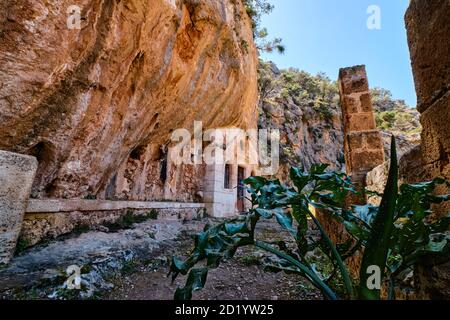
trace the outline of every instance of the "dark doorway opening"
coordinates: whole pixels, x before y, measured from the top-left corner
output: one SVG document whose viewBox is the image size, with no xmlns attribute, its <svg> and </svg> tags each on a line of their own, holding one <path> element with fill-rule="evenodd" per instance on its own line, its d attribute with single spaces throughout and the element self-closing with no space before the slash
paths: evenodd
<svg viewBox="0 0 450 320">
<path fill-rule="evenodd" d="M 225 165 L 224 178 L 224 189 L 231 189 L 231 166 L 228 164 Z"/>
<path fill-rule="evenodd" d="M 244 184 L 243 182 L 245 174 L 245 169 L 241 167 L 238 167 L 238 175 L 237 200 L 237 207 L 238 211 L 242 213 L 243 212 L 245 211 L 245 204 L 244 206 L 245 196 Z"/>
</svg>

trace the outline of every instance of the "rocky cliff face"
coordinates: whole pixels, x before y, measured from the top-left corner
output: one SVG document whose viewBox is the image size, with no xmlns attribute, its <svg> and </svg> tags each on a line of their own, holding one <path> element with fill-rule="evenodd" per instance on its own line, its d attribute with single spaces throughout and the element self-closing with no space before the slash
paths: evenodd
<svg viewBox="0 0 450 320">
<path fill-rule="evenodd" d="M 450 132 L 449 128 L 450 116 L 450 56 L 449 52 L 450 34 L 450 24 L 448 23 L 450 11 L 450 3 L 446 1 L 428 1 L 412 0 L 405 17 L 413 71 L 418 100 L 417 110 L 421 113 L 420 120 L 423 128 L 421 149 L 408 157 L 411 163 L 407 166 L 415 170 L 410 170 L 408 180 L 414 182 L 418 179 L 423 180 L 440 176 L 450 180 Z M 445 203 L 435 210 L 439 214 L 445 216 L 450 210 L 450 203 Z M 448 193 L 449 189 L 443 188 L 439 192 Z"/>
<path fill-rule="evenodd" d="M 290 166 L 302 166 L 308 170 L 314 163 L 327 163 L 334 170 L 341 170 L 344 165 L 343 142 L 343 132 L 342 115 L 339 104 L 339 94 L 336 84 L 323 75 L 313 76 L 305 72 L 294 70 L 279 70 L 274 63 L 261 62 L 259 70 L 260 105 L 259 128 L 280 129 L 280 170 L 276 177 L 284 180 L 288 177 Z"/>
<path fill-rule="evenodd" d="M 449 22 L 450 8 L 450 1 L 429 1 L 411 0 L 405 19 L 408 33 L 408 39 L 418 100 L 418 110 L 421 114 L 420 120 L 423 128 L 421 148 L 415 150 L 406 156 L 404 167 L 408 170 L 404 170 L 406 179 L 414 182 L 418 180 L 429 179 L 440 176 L 450 180 L 450 132 L 449 128 L 450 116 L 450 56 L 449 52 L 450 34 L 450 26 Z M 450 254 L 441 261 L 431 258 L 425 259 L 416 267 L 415 284 L 426 298 L 448 300 L 450 296 L 449 282 L 450 278 Z M 448 215 L 450 208 L 450 203 L 448 201 L 434 208 L 435 213 L 442 216 Z M 442 194 L 448 194 L 450 190 L 444 186 L 438 192 Z"/>
<path fill-rule="evenodd" d="M 140 189 L 135 185 L 143 186 L 159 177 L 151 174 L 154 166 L 160 167 L 165 157 L 161 153 L 174 128 L 193 128 L 193 120 L 202 120 L 205 127 L 239 126 L 243 128 L 256 126 L 257 76 L 257 54 L 252 38 L 251 23 L 240 1 L 198 0 L 82 0 L 76 2 L 81 10 L 81 29 L 68 29 L 67 24 L 67 10 L 74 1 L 62 0 L 52 1 L 4 0 L 0 3 L 0 149 L 35 155 L 40 163 L 34 187 L 34 196 L 75 197 L 92 195 L 101 197 L 109 193 L 132 198 Z M 145 156 L 144 169 L 136 167 L 135 162 Z M 118 191 L 115 186 L 116 181 L 127 180 Z M 151 182 L 147 190 L 154 189 Z"/>
<path fill-rule="evenodd" d="M 283 180 L 287 178 L 291 166 L 303 166 L 308 170 L 313 163 L 327 163 L 332 170 L 345 170 L 342 114 L 337 83 L 331 80 L 322 74 L 314 76 L 302 71 L 293 69 L 285 70 L 279 70 L 274 63 L 260 61 L 259 71 L 259 88 L 260 92 L 259 115 L 259 127 L 279 129 L 281 138 L 280 146 L 281 164 L 277 177 Z M 393 99 L 390 91 L 380 88 L 375 88 L 371 90 L 373 98 L 378 128 L 382 131 L 382 135 L 386 157 L 390 157 L 390 137 L 393 133 L 397 136 L 398 150 L 400 156 L 418 145 L 417 133 L 421 130 L 417 111 L 409 108 L 400 100 Z"/>
</svg>

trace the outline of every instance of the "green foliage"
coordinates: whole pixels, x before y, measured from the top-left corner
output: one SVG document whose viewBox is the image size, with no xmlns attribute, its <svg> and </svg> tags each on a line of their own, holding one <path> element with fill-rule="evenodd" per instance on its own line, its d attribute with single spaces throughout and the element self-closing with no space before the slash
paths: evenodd
<svg viewBox="0 0 450 320">
<path fill-rule="evenodd" d="M 281 54 L 285 53 L 285 48 L 280 38 L 276 38 L 271 40 L 267 40 L 268 34 L 267 28 L 261 27 L 261 16 L 271 13 L 274 7 L 268 0 L 243 0 L 243 3 L 246 9 L 246 11 L 252 22 L 253 37 L 259 50 L 267 52 L 271 52 L 276 51 Z"/>
<path fill-rule="evenodd" d="M 380 112 L 396 110 L 403 110 L 409 108 L 406 104 L 404 100 L 397 100 L 393 98 L 392 94 L 389 90 L 382 88 L 377 87 L 370 90 L 371 92 L 373 106 L 375 111 Z"/>
<path fill-rule="evenodd" d="M 246 255 L 241 258 L 243 264 L 247 266 L 258 265 L 262 264 L 260 258 L 254 255 L 249 255 L 251 254 L 247 255 Z"/>
<path fill-rule="evenodd" d="M 274 78 L 273 72 L 271 68 L 271 64 L 266 62 L 262 60 L 259 60 L 258 75 L 258 87 L 261 101 L 265 101 L 274 94 L 277 88 L 281 83 L 275 76 Z"/>
<path fill-rule="evenodd" d="M 402 100 L 397 100 L 393 98 L 391 92 L 388 90 L 380 88 L 371 89 L 372 100 L 376 118 L 377 127 L 383 130 L 388 130 L 395 133 L 402 133 L 408 135 L 416 134 L 421 132 L 421 126 L 419 120 L 419 115 L 417 111 L 411 108 Z"/>
<path fill-rule="evenodd" d="M 154 209 L 151 210 L 151 211 L 147 213 L 146 218 L 153 220 L 157 220 L 158 219 L 158 215 L 159 215 L 158 211 Z"/>
<path fill-rule="evenodd" d="M 386 186 L 378 211 L 371 224 L 371 230 L 366 243 L 360 271 L 360 298 L 368 300 L 376 299 L 380 300 L 380 289 L 370 289 L 366 286 L 369 275 L 367 271 L 370 266 L 378 266 L 383 273 L 384 271 L 389 251 L 395 213 L 397 200 L 398 186 L 398 173 L 396 147 L 394 136 L 392 136 L 390 169 Z"/>
<path fill-rule="evenodd" d="M 95 200 L 97 199 L 96 195 L 89 193 L 83 197 L 83 199 L 90 200 Z"/>
<path fill-rule="evenodd" d="M 333 116 L 333 110 L 338 110 L 338 90 L 337 83 L 332 81 L 322 73 L 320 73 L 315 76 L 303 71 L 296 70 L 297 69 L 292 69 L 282 71 L 281 76 L 281 83 L 282 91 L 285 92 L 284 98 L 291 97 L 296 104 L 302 107 L 312 106 L 324 120 L 331 120 Z"/>
<path fill-rule="evenodd" d="M 231 219 L 213 227 L 207 225 L 202 233 L 196 236 L 194 249 L 186 261 L 173 257 L 170 269 L 173 281 L 180 274 L 189 276 L 184 288 L 178 288 L 175 294 L 175 299 L 191 299 L 193 291 L 204 287 L 209 269 L 218 267 L 222 261 L 233 257 L 239 247 L 251 245 L 273 254 L 272 260 L 264 270 L 296 273 L 306 278 L 328 299 L 339 299 L 338 294 L 329 286 L 338 274 L 343 281 L 344 292 L 341 297 L 356 298 L 351 280 L 344 261 L 365 246 L 360 279 L 356 281 L 360 299 L 379 299 L 379 291 L 367 289 L 367 266 L 378 265 L 382 271 L 382 278 L 389 280 L 391 294 L 397 279 L 401 278 L 402 273 L 423 258 L 430 255 L 441 255 L 450 252 L 450 239 L 447 231 L 450 224 L 450 216 L 433 222 L 429 222 L 432 204 L 450 200 L 450 195 L 436 196 L 434 192 L 436 186 L 447 182 L 439 179 L 429 182 L 402 185 L 397 196 L 397 163 L 394 140 L 393 139 L 390 173 L 381 204 L 377 207 L 372 205 L 345 207 L 345 201 L 349 195 L 357 193 L 349 178 L 344 173 L 326 172 L 327 165 L 314 165 L 309 172 L 293 167 L 290 173 L 291 185 L 285 185 L 276 180 L 268 180 L 262 177 L 252 177 L 246 180 L 252 208 L 247 215 Z M 255 239 L 255 230 L 259 221 L 274 219 L 284 229 L 289 232 L 296 244 L 296 249 L 292 250 L 284 241 L 268 243 Z M 309 209 L 315 207 L 325 214 L 328 214 L 345 227 L 351 238 L 344 243 L 333 244 L 319 222 Z M 332 266 L 332 272 L 328 274 L 319 272 L 310 257 L 319 250 L 326 256 Z M 309 226 L 308 219 L 321 231 L 322 238 L 316 241 L 308 239 Z M 200 268 L 196 267 L 199 262 L 204 262 L 204 266 Z"/>
<path fill-rule="evenodd" d="M 17 255 L 21 253 L 27 249 L 30 245 L 29 241 L 21 237 L 20 236 L 17 242 L 14 254 Z"/>
<path fill-rule="evenodd" d="M 274 98 L 280 97 L 286 100 L 291 99 L 301 108 L 305 108 L 312 107 L 320 119 L 324 120 L 328 123 L 331 123 L 335 113 L 339 108 L 338 104 L 339 98 L 337 83 L 332 81 L 322 73 L 320 73 L 314 76 L 306 72 L 291 68 L 287 70 L 281 70 L 279 74 L 275 74 L 272 69 L 276 67 L 270 63 L 260 60 L 260 64 L 258 70 L 258 79 L 260 98 L 262 102 L 268 102 Z"/>
</svg>

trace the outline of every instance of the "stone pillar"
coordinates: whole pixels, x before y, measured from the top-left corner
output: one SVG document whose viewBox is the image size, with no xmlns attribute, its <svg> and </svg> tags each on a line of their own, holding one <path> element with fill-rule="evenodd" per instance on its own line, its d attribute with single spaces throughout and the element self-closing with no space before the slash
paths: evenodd
<svg viewBox="0 0 450 320">
<path fill-rule="evenodd" d="M 355 66 L 353 67 L 340 69 L 339 76 L 339 87 L 344 126 L 344 149 L 347 174 L 351 175 L 353 182 L 361 187 L 365 187 L 365 178 L 367 173 L 385 161 L 383 144 L 379 130 L 376 127 L 375 117 L 373 111 L 371 98 L 365 66 Z M 361 199 L 363 203 L 365 199 Z"/>
<path fill-rule="evenodd" d="M 412 159 L 418 159 L 419 164 L 407 172 L 407 182 L 414 182 L 432 179 L 436 177 L 443 177 L 450 181 L 450 56 L 449 52 L 450 32 L 449 14 L 450 10 L 450 2 L 446 0 L 425 1 L 421 0 L 411 0 L 405 17 L 410 53 L 418 103 L 417 108 L 421 115 L 421 123 L 423 128 L 420 154 Z M 450 254 L 439 262 L 431 258 L 427 259 L 416 266 L 414 282 L 421 295 L 426 298 L 450 300 Z M 440 216 L 446 216 L 450 210 L 450 201 L 433 208 L 433 212 Z M 439 194 L 450 193 L 448 188 L 442 185 Z"/>
<path fill-rule="evenodd" d="M 406 14 L 405 18 L 413 72 L 417 96 L 417 108 L 421 115 L 421 122 L 423 129 L 421 147 L 421 163 L 418 168 L 421 172 L 421 180 L 428 180 L 438 177 L 443 177 L 450 181 L 450 54 L 449 50 L 450 34 L 450 25 L 449 20 L 450 4 L 448 0 L 423 1 L 418 0 L 412 0 Z M 446 216 L 450 210 L 450 201 L 433 209 L 440 216 Z M 448 188 L 443 187 L 438 191 L 442 193 L 449 193 Z"/>
<path fill-rule="evenodd" d="M 37 159 L 33 157 L 4 151 L 0 151 L 0 264 L 7 264 L 12 257 L 15 250 L 16 243 L 21 229 L 25 211 L 30 194 L 32 185 L 38 165 Z"/>
<path fill-rule="evenodd" d="M 352 67 L 341 69 L 339 75 L 339 86 L 344 127 L 344 149 L 347 174 L 351 176 L 352 181 L 361 188 L 365 186 L 366 174 L 385 161 L 384 156 L 384 150 L 380 132 L 377 130 L 372 105 L 368 82 L 364 65 Z M 350 238 L 342 224 L 338 223 L 326 213 L 316 210 L 317 216 L 323 227 L 334 243 L 340 244 L 345 242 Z M 361 261 L 361 256 L 358 251 L 355 255 L 347 260 L 347 264 L 351 273 L 354 277 L 358 277 Z M 358 204 L 362 205 L 366 203 L 366 198 L 352 195 L 347 200 L 348 206 Z"/>
</svg>

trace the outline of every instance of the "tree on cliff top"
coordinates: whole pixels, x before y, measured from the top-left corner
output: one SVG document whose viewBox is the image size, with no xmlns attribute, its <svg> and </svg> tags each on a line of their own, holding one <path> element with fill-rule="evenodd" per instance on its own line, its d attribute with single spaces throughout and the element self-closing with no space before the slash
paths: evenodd
<svg viewBox="0 0 450 320">
<path fill-rule="evenodd" d="M 277 51 L 279 53 L 284 54 L 285 48 L 282 43 L 282 39 L 276 38 L 271 40 L 267 40 L 268 34 L 267 28 L 261 27 L 261 17 L 265 14 L 269 14 L 273 10 L 274 6 L 267 0 L 243 0 L 243 4 L 245 5 L 247 14 L 248 14 L 252 21 L 253 36 L 258 50 L 269 52 Z"/>
</svg>

